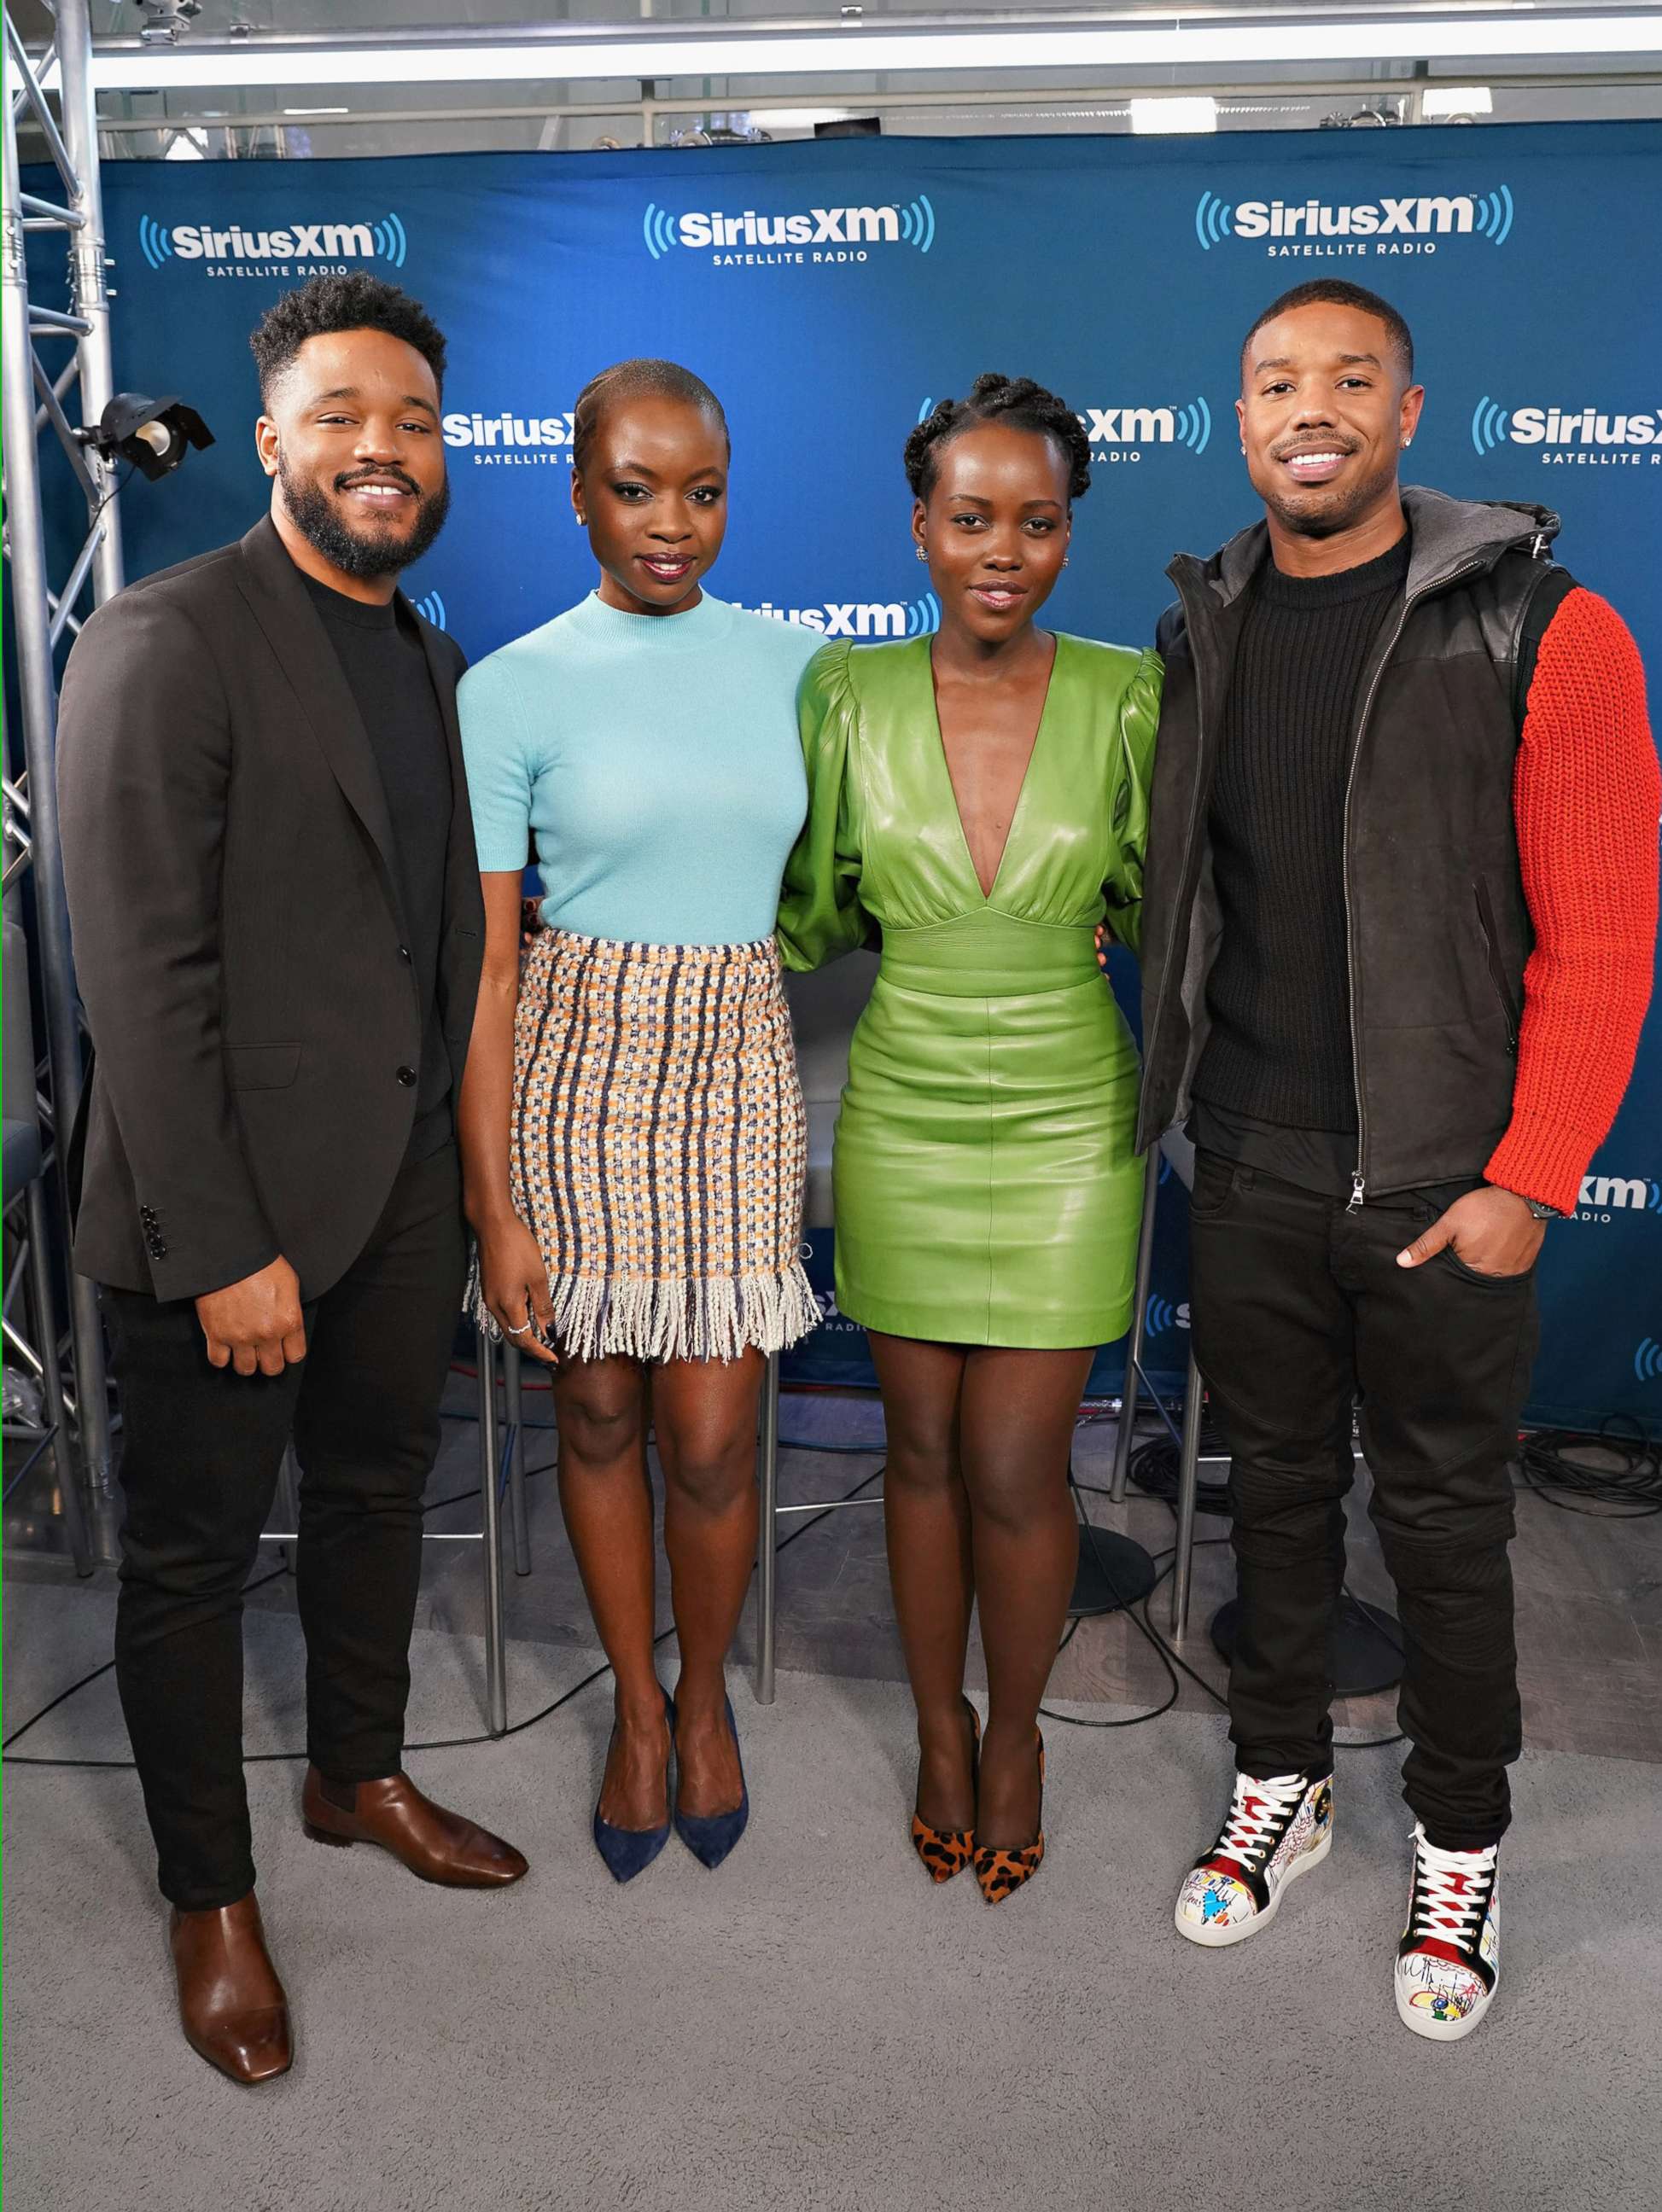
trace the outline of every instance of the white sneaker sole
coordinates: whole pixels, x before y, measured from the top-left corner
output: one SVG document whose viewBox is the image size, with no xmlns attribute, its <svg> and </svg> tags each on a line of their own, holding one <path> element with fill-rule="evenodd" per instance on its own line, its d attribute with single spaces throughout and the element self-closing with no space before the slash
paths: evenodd
<svg viewBox="0 0 1662 2212">
<path fill-rule="evenodd" d="M 1442 2022 L 1412 2006 L 1399 1978 L 1393 1977 L 1397 2012 L 1405 2027 L 1422 2039 L 1442 2042 L 1458 2041 L 1470 2034 L 1482 2021 L 1498 1989 L 1498 1972 L 1494 1986 L 1461 2020 Z"/>
<path fill-rule="evenodd" d="M 1263 1929 L 1275 1916 L 1283 1895 L 1295 1880 L 1320 1864 L 1330 1852 L 1334 1827 L 1330 1821 L 1321 1841 L 1300 1855 L 1273 1893 L 1266 1907 L 1244 1920 L 1233 1923 L 1195 1923 L 1184 1918 L 1180 1903 L 1174 1911 L 1174 1923 L 1180 1936 L 1203 1948 L 1227 1948 L 1245 1941 Z"/>
</svg>

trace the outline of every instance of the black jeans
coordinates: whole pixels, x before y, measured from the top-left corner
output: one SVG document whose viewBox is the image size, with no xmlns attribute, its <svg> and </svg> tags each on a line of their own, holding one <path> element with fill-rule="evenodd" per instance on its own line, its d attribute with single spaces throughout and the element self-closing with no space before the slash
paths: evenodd
<svg viewBox="0 0 1662 2212">
<path fill-rule="evenodd" d="M 1229 1486 L 1240 1605 L 1230 1686 L 1231 1735 L 1240 1771 L 1258 1776 L 1331 1770 L 1329 1634 L 1344 1566 L 1344 1498 L 1352 1485 L 1351 1407 L 1359 1396 L 1361 1443 L 1374 1483 L 1370 1510 L 1397 1589 L 1406 1653 L 1398 1723 L 1412 1744 L 1404 1765 L 1404 1796 L 1434 1844 L 1474 1850 L 1498 1841 L 1509 1820 L 1507 1765 L 1519 1755 L 1521 1735 L 1507 1544 L 1514 1526 L 1509 1470 L 1539 1330 L 1533 1279 L 1478 1276 L 1446 1250 L 1414 1270 L 1398 1267 L 1396 1255 L 1441 1209 L 1427 1194 L 1390 1194 L 1358 1209 L 1203 1152 L 1198 1156 L 1191 1212 L 1191 1304 L 1196 1354 L 1233 1460 Z"/>
<path fill-rule="evenodd" d="M 342 1784 L 383 1778 L 399 1770 L 421 1554 L 421 1499 L 439 1445 L 439 1407 L 463 1292 L 465 1249 L 456 1150 L 449 1146 L 403 1170 L 367 1246 L 343 1279 L 306 1310 L 307 1357 L 275 1377 L 211 1367 L 193 1304 L 106 1289 L 123 1417 L 121 1479 L 126 1504 L 115 1647 L 119 1686 L 157 1851 L 160 1888 L 181 1910 L 221 1907 L 243 1896 L 255 1881 L 242 1765 L 242 1598 L 290 1434 L 301 1469 L 296 1595 L 307 1644 L 307 1752 L 320 1771 Z"/>
</svg>

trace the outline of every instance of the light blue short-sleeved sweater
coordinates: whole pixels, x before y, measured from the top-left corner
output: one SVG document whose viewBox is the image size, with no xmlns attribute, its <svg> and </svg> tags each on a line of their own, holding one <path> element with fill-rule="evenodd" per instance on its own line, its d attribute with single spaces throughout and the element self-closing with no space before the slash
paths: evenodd
<svg viewBox="0 0 1662 2212">
<path fill-rule="evenodd" d="M 608 607 L 596 595 L 483 659 L 463 678 L 457 700 L 481 870 L 522 868 L 533 836 L 546 924 L 584 935 L 658 944 L 745 944 L 772 936 L 783 866 L 806 813 L 806 784 L 794 704 L 800 677 L 821 641 L 815 632 L 737 609 L 709 595 L 677 616 L 637 616 Z"/>
</svg>

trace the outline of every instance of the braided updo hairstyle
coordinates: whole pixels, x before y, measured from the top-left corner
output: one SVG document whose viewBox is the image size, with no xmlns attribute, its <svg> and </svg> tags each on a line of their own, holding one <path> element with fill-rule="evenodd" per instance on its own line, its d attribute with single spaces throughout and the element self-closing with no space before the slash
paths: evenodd
<svg viewBox="0 0 1662 2212">
<path fill-rule="evenodd" d="M 981 422 L 995 422 L 1049 436 L 1061 452 L 1068 469 L 1068 500 L 1079 499 L 1091 486 L 1090 445 L 1082 422 L 1061 398 L 1028 377 L 1012 379 L 989 372 L 977 377 L 966 399 L 941 399 L 907 437 L 904 459 L 907 478 L 915 496 L 927 503 L 935 484 L 941 453 L 950 440 Z"/>
<path fill-rule="evenodd" d="M 683 402 L 708 416 L 731 445 L 724 410 L 715 394 L 703 380 L 679 363 L 659 358 L 636 357 L 617 363 L 594 375 L 580 392 L 575 406 L 572 447 L 574 465 L 581 472 L 606 407 L 614 401 L 630 399 L 648 394 Z"/>
</svg>

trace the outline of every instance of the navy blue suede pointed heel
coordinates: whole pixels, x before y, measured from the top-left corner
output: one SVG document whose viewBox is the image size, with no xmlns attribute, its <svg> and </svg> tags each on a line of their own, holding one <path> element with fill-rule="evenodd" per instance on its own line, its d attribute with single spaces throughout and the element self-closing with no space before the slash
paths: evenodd
<svg viewBox="0 0 1662 2212">
<path fill-rule="evenodd" d="M 593 1817 L 592 1831 L 595 1846 L 609 1871 L 619 1884 L 630 1881 L 654 1860 L 664 1849 L 670 1833 L 670 1822 L 648 1830 L 631 1830 L 615 1826 L 601 1818 L 598 1799 Z M 665 1692 L 665 1707 L 673 1756 L 675 1724 L 675 1710 L 673 1699 Z M 666 1789 L 668 1792 L 667 1758 L 666 1763 Z"/>
<path fill-rule="evenodd" d="M 713 1869 L 720 1865 L 735 1846 L 748 1823 L 750 1805 L 740 1753 L 740 1759 L 741 1796 L 738 1807 L 728 1812 L 711 1817 L 687 1816 L 676 1808 L 673 1822 L 684 1844 L 705 1867 Z M 736 1755 L 740 1751 L 736 1723 L 730 1699 L 726 1700 L 726 1717 L 734 1737 Z"/>
</svg>

